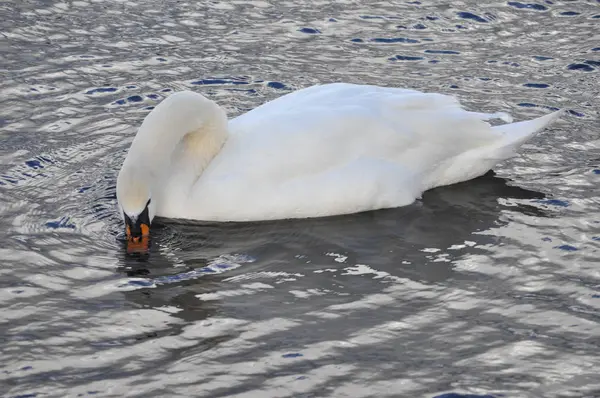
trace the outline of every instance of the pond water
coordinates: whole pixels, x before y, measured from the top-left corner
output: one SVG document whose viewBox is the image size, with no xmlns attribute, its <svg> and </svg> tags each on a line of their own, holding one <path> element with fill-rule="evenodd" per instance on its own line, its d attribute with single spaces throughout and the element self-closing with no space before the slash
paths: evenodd
<svg viewBox="0 0 600 398">
<path fill-rule="evenodd" d="M 600 3 L 596 1 L 350 1 L 324 2 L 302 1 L 57 1 L 9 0 L 1 3 L 2 82 L 0 90 L 0 395 L 8 397 L 226 397 L 599 397 L 600 393 L 600 128 L 598 117 L 600 106 Z M 171 92 L 189 88 L 218 101 L 233 117 L 290 91 L 315 84 L 340 81 L 395 86 L 456 95 L 469 109 L 487 111 L 507 110 L 518 120 L 539 116 L 557 108 L 570 110 L 561 120 L 525 146 L 520 154 L 480 179 L 427 192 L 422 200 L 404 208 L 322 219 L 239 224 L 160 221 L 148 257 L 128 257 L 122 243 L 122 223 L 116 212 L 115 186 L 117 173 L 139 124 L 150 109 Z"/>
</svg>

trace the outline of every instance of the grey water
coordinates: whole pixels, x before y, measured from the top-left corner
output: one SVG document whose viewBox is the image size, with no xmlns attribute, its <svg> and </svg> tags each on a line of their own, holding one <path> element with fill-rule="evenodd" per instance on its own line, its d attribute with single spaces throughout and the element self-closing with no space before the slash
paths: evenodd
<svg viewBox="0 0 600 398">
<path fill-rule="evenodd" d="M 591 0 L 453 1 L 310 1 L 8 0 L 0 3 L 0 396 L 13 397 L 600 397 L 600 340 L 600 2 Z M 173 90 L 192 89 L 220 102 L 232 117 L 294 90 L 315 84 L 341 81 L 411 88 L 454 95 L 471 110 L 510 112 L 518 120 L 539 116 L 558 108 L 569 110 L 561 120 L 522 148 L 522 152 L 479 179 L 430 191 L 411 207 L 320 219 L 241 224 L 226 224 L 159 220 L 148 256 L 128 256 L 122 242 L 123 226 L 116 212 L 115 183 L 120 165 L 141 121 L 150 110 Z"/>
</svg>

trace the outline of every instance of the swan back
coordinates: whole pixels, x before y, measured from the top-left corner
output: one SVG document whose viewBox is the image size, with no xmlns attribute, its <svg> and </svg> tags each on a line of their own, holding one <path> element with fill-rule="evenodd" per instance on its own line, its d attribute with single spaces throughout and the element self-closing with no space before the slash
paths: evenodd
<svg viewBox="0 0 600 398">
<path fill-rule="evenodd" d="M 470 112 L 462 108 L 458 100 L 451 96 L 400 89 L 343 84 L 334 84 L 309 88 L 279 98 L 232 120 L 229 125 L 230 136 L 227 143 L 206 169 L 193 188 L 193 201 L 186 214 L 173 212 L 172 216 L 215 221 L 245 221 L 326 216 L 408 205 L 428 189 L 467 180 L 483 174 L 504 159 L 505 136 L 494 130 L 487 120 L 494 118 L 510 121 L 508 114 Z M 531 136 L 535 131 L 523 131 L 523 135 Z M 547 126 L 548 119 L 539 126 Z"/>
</svg>

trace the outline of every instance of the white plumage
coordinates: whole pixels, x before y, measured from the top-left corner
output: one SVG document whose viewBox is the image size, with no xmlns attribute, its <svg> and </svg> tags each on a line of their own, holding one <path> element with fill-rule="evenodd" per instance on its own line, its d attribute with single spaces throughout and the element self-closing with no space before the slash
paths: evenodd
<svg viewBox="0 0 600 398">
<path fill-rule="evenodd" d="M 510 116 L 504 113 L 490 114 L 465 111 L 454 97 L 393 88 L 338 83 L 311 87 L 283 96 L 229 121 L 221 107 L 199 94 L 187 91 L 171 94 L 146 117 L 133 142 L 118 178 L 117 195 L 122 210 L 132 217 L 142 211 L 148 199 L 152 198 L 150 214 L 167 217 L 219 221 L 248 221 L 327 216 L 408 205 L 428 189 L 471 179 L 485 173 L 498 163 L 513 155 L 521 144 L 559 117 L 560 111 L 532 120 L 493 127 L 486 121 L 495 117 L 510 123 Z"/>
</svg>

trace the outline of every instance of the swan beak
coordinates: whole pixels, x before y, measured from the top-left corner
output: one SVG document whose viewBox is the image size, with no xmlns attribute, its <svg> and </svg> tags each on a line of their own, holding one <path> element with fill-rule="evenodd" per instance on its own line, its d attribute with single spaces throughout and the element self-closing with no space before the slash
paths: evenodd
<svg viewBox="0 0 600 398">
<path fill-rule="evenodd" d="M 130 226 L 126 224 L 127 246 L 127 253 L 131 254 L 134 253 L 146 253 L 149 249 L 149 237 L 150 229 L 147 224 L 139 224 L 139 233 L 134 235 L 131 230 Z"/>
<path fill-rule="evenodd" d="M 150 226 L 149 207 L 150 201 L 149 199 L 144 209 L 138 216 L 131 218 L 125 213 L 123 214 L 125 223 L 125 230 L 127 238 L 127 252 L 134 252 L 147 251 L 149 246 Z"/>
<path fill-rule="evenodd" d="M 144 223 L 140 223 L 139 226 L 134 226 L 134 233 L 132 233 L 132 229 L 130 225 L 126 223 L 126 233 L 128 241 L 135 243 L 141 242 L 144 238 L 148 238 L 150 233 L 150 227 Z"/>
</svg>

